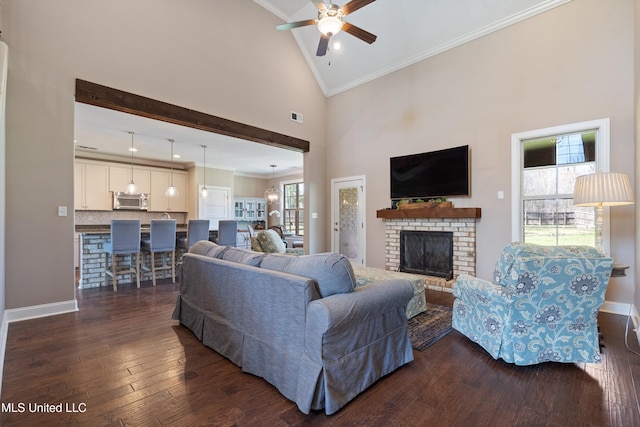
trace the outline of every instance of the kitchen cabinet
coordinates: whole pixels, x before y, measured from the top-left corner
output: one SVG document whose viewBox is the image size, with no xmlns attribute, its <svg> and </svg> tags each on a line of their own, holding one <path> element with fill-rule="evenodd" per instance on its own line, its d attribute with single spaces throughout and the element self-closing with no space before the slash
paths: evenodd
<svg viewBox="0 0 640 427">
<path fill-rule="evenodd" d="M 234 198 L 234 216 L 236 220 L 246 221 L 266 220 L 266 201 L 261 198 Z"/>
<path fill-rule="evenodd" d="M 97 162 L 81 161 L 76 161 L 74 168 L 74 208 L 77 210 L 112 210 L 112 196 L 109 190 L 109 166 Z"/>
<path fill-rule="evenodd" d="M 121 192 L 125 191 L 127 186 L 131 180 L 131 167 L 121 166 L 109 166 L 109 190 L 113 192 Z M 140 193 L 150 193 L 150 171 L 134 167 L 133 172 L 134 181 Z"/>
<path fill-rule="evenodd" d="M 179 196 L 171 197 L 165 196 L 165 192 L 171 182 L 171 172 L 159 171 L 152 170 L 150 173 L 150 186 L 149 211 L 172 212 L 187 212 L 187 185 L 188 177 L 187 173 L 179 171 L 173 171 L 173 183 L 177 190 Z"/>
</svg>

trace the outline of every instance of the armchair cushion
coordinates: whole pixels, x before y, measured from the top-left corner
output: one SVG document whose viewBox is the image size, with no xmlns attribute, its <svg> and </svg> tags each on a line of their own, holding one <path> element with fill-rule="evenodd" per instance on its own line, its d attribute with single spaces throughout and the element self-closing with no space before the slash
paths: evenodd
<svg viewBox="0 0 640 427">
<path fill-rule="evenodd" d="M 520 365 L 527 365 L 549 361 L 564 362 L 600 362 L 597 326 L 597 313 L 603 302 L 613 263 L 612 259 L 603 255 L 593 248 L 584 246 L 570 246 L 548 247 L 516 242 L 505 247 L 496 265 L 493 283 L 464 275 L 459 276 L 454 286 L 454 304 L 453 327 L 483 347 L 495 358 L 501 358 L 508 362 Z"/>
</svg>

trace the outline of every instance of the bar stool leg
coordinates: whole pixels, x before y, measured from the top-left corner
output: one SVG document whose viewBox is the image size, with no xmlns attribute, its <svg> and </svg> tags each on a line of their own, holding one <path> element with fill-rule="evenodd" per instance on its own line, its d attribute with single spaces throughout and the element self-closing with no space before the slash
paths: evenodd
<svg viewBox="0 0 640 427">
<path fill-rule="evenodd" d="M 171 254 L 171 265 L 172 283 L 175 284 L 175 275 L 176 277 L 175 270 L 175 259 L 176 255 L 175 251 L 172 251 Z"/>
<path fill-rule="evenodd" d="M 154 288 L 156 285 L 156 281 L 155 262 L 155 253 L 153 252 L 151 252 L 151 263 L 152 277 L 152 281 Z"/>
<path fill-rule="evenodd" d="M 117 272 L 116 253 L 112 254 L 112 272 L 113 278 L 112 276 L 113 284 L 113 288 L 114 292 L 117 292 Z"/>
<path fill-rule="evenodd" d="M 135 266 L 136 273 L 135 271 L 136 276 L 137 288 L 140 288 L 140 256 L 141 256 L 140 252 L 136 254 L 136 268 Z"/>
</svg>

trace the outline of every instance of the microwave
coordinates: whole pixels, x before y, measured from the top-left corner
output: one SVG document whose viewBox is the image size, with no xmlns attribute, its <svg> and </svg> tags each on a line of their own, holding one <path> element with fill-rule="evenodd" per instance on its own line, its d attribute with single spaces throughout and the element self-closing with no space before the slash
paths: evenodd
<svg viewBox="0 0 640 427">
<path fill-rule="evenodd" d="M 113 192 L 113 210 L 137 210 L 144 211 L 148 210 L 149 193 L 128 194 L 124 192 Z"/>
</svg>

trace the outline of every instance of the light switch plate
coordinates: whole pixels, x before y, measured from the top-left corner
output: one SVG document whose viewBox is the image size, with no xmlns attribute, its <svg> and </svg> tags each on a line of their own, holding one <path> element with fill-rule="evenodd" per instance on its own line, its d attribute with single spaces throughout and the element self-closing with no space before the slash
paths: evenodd
<svg viewBox="0 0 640 427">
<path fill-rule="evenodd" d="M 65 206 L 58 206 L 58 216 L 61 217 L 66 217 L 67 215 L 67 207 Z"/>
</svg>

